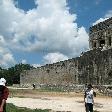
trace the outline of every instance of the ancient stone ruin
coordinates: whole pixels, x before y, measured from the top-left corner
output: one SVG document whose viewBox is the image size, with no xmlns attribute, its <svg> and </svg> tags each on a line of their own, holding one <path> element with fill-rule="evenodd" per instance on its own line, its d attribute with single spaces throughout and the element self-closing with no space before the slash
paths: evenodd
<svg viewBox="0 0 112 112">
<path fill-rule="evenodd" d="M 36 84 L 37 87 L 46 86 L 44 85 L 48 86 L 53 85 L 54 87 L 57 86 L 59 87 L 62 86 L 66 88 L 68 87 L 68 84 L 71 89 L 73 89 L 74 85 L 82 85 L 87 83 L 91 83 L 95 85 L 107 85 L 112 84 L 112 41 L 112 18 L 110 18 L 105 21 L 97 24 L 97 25 L 90 27 L 90 31 L 89 35 L 90 37 L 89 41 L 90 45 L 90 50 L 86 52 L 85 52 L 79 57 L 78 57 L 71 59 L 66 60 L 51 64 L 48 64 L 44 66 L 38 67 L 37 69 L 25 71 L 20 75 L 20 82 L 21 86 L 32 86 L 32 84 Z"/>
<path fill-rule="evenodd" d="M 90 39 L 89 37 L 90 41 L 89 39 L 90 46 L 90 50 L 91 49 L 103 48 L 104 47 L 108 49 L 108 48 L 112 48 L 112 17 L 103 22 L 97 24 L 97 25 L 90 27 L 90 31 L 89 35 Z"/>
</svg>

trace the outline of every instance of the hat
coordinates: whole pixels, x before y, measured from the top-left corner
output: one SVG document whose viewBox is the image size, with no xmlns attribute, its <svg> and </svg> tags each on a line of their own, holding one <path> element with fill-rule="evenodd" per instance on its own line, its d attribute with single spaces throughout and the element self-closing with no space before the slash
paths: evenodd
<svg viewBox="0 0 112 112">
<path fill-rule="evenodd" d="M 5 86 L 6 80 L 3 78 L 1 78 L 0 81 L 0 85 L 1 85 Z"/>
</svg>

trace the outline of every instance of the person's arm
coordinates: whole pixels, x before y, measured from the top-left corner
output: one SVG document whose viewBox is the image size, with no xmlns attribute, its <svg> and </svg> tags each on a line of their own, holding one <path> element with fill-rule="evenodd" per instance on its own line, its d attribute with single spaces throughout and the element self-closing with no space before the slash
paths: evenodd
<svg viewBox="0 0 112 112">
<path fill-rule="evenodd" d="M 96 92 L 94 90 L 93 93 L 94 97 L 96 97 Z"/>
<path fill-rule="evenodd" d="M 7 100 L 3 99 L 0 107 L 0 112 L 3 112 L 3 108 L 5 103 L 7 102 L 5 101 Z"/>
<path fill-rule="evenodd" d="M 3 96 L 0 108 L 0 112 L 4 112 L 3 111 L 4 104 L 5 104 L 9 94 L 9 90 L 6 86 L 3 93 Z"/>
<path fill-rule="evenodd" d="M 86 95 L 86 91 L 84 94 L 84 103 L 85 101 Z"/>
<path fill-rule="evenodd" d="M 94 90 L 92 88 L 91 92 L 92 90 L 92 95 L 93 105 L 94 103 Z"/>
<path fill-rule="evenodd" d="M 5 88 L 3 98 L 3 99 L 7 100 L 9 94 L 9 90 L 6 86 Z"/>
</svg>

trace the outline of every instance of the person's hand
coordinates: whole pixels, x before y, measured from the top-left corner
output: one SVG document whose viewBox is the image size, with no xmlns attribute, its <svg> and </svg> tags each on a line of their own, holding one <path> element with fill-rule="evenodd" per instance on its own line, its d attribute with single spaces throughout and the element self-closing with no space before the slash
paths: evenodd
<svg viewBox="0 0 112 112">
<path fill-rule="evenodd" d="M 3 108 L 1 106 L 0 108 L 0 112 L 3 112 Z"/>
</svg>

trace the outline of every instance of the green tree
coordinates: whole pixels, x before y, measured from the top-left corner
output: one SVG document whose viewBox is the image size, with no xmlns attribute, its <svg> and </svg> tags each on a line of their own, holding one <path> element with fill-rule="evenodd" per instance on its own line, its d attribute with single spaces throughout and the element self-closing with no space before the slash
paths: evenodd
<svg viewBox="0 0 112 112">
<path fill-rule="evenodd" d="M 21 72 L 25 70 L 30 70 L 35 68 L 29 64 L 25 64 L 19 63 L 21 64 L 17 64 L 13 67 L 11 67 L 7 69 L 2 69 L 2 67 L 0 67 L 0 78 L 3 77 L 7 80 L 7 84 L 10 85 L 15 84 L 19 84 L 20 82 L 20 76 Z"/>
</svg>

